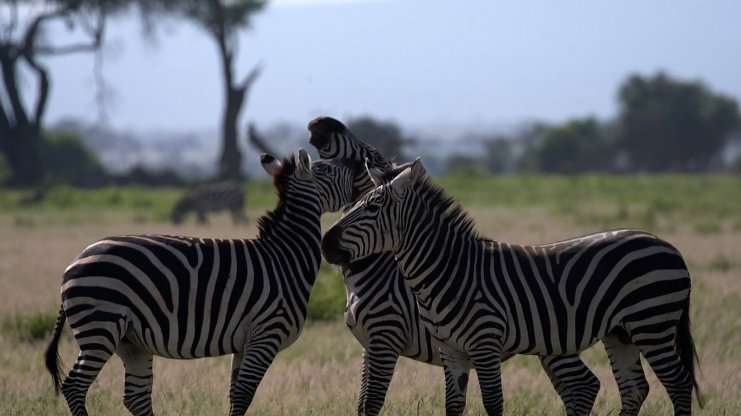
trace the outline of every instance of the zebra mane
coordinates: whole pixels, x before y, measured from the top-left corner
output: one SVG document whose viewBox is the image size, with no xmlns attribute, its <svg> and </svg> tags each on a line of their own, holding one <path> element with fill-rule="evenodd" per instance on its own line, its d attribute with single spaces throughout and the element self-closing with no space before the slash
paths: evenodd
<svg viewBox="0 0 741 416">
<path fill-rule="evenodd" d="M 419 181 L 415 188 L 427 208 L 427 214 L 434 222 L 447 225 L 456 230 L 460 236 L 478 239 L 483 238 L 474 228 L 475 223 L 468 213 L 454 198 L 447 194 L 443 188 L 435 184 L 427 177 Z"/>
<path fill-rule="evenodd" d="M 284 157 L 281 163 L 281 167 L 277 170 L 273 177 L 273 181 L 277 191 L 279 199 L 275 209 L 266 213 L 257 220 L 258 232 L 258 238 L 264 238 L 272 229 L 276 227 L 278 223 L 284 215 L 287 196 L 287 189 L 289 184 L 296 169 L 296 163 L 294 155 Z"/>
</svg>

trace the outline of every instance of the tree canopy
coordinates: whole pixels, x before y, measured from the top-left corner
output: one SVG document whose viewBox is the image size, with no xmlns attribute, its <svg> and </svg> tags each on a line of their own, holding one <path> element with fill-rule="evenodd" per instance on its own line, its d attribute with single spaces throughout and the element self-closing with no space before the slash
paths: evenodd
<svg viewBox="0 0 741 416">
<path fill-rule="evenodd" d="M 610 169 L 613 162 L 613 149 L 602 125 L 595 118 L 589 117 L 584 119 L 576 119 L 560 125 L 547 129 L 543 141 L 534 149 L 539 165 L 538 170 L 549 173 L 579 173 L 591 171 L 605 171 Z"/>
<path fill-rule="evenodd" d="M 707 170 L 733 131 L 739 128 L 739 110 L 737 102 L 732 98 L 711 91 L 700 81 L 678 81 L 661 72 L 649 77 L 637 75 L 629 76 L 619 89 L 618 96 L 619 105 L 617 145 L 626 152 L 630 166 L 634 169 L 650 171 L 688 171 Z"/>
</svg>

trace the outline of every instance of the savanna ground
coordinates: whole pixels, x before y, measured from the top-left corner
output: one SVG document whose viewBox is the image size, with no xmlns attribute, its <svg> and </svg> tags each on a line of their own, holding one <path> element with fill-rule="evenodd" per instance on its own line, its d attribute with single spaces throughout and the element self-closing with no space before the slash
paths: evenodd
<svg viewBox="0 0 741 416">
<path fill-rule="evenodd" d="M 698 376 L 706 407 L 694 409 L 698 415 L 741 415 L 741 176 L 590 176 L 568 177 L 519 176 L 495 178 L 463 175 L 438 179 L 472 214 L 480 232 L 497 240 L 524 243 L 541 243 L 608 228 L 632 227 L 650 230 L 677 246 L 684 253 L 692 275 L 692 328 L 702 369 Z M 85 246 L 106 235 L 152 233 L 241 238 L 256 236 L 255 219 L 275 204 L 275 194 L 268 180 L 247 182 L 250 225 L 236 228 L 225 214 L 213 217 L 211 226 L 198 226 L 191 220 L 179 228 L 168 224 L 167 213 L 182 189 L 112 188 L 93 191 L 54 188 L 40 205 L 19 208 L 16 203 L 27 192 L 0 189 L 0 415 L 36 415 L 69 414 L 63 398 L 54 396 L 51 381 L 41 358 L 60 303 L 58 286 L 65 267 Z M 333 415 L 354 413 L 361 368 L 361 348 L 345 328 L 342 313 L 344 290 L 339 271 L 323 265 L 312 295 L 309 323 L 297 343 L 280 353 L 260 385 L 248 415 Z M 159 415 L 227 414 L 230 357 L 186 361 L 155 359 L 154 410 Z M 390 387 L 383 413 L 389 415 L 444 414 L 444 389 L 441 369 L 401 359 Z M 503 375 L 506 415 L 564 414 L 561 403 L 535 357 L 517 357 L 504 364 Z M 95 415 L 122 415 L 123 369 L 119 358 L 111 359 L 88 393 L 88 410 Z M 598 344 L 581 355 L 603 384 L 593 412 L 598 415 L 618 415 L 619 397 L 603 347 Z M 640 415 L 670 415 L 669 398 L 648 367 L 644 366 L 652 389 Z M 59 346 L 65 372 L 70 369 L 78 350 L 67 326 Z M 484 414 L 475 374 L 470 380 L 466 415 Z M 337 216 L 326 217 L 326 226 Z"/>
</svg>

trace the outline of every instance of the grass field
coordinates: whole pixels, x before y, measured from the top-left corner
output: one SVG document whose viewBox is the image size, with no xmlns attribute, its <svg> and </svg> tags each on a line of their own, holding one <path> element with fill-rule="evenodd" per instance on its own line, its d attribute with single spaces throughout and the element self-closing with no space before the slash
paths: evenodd
<svg viewBox="0 0 741 416">
<path fill-rule="evenodd" d="M 737 176 L 595 176 L 563 177 L 518 176 L 499 178 L 454 176 L 437 180 L 461 201 L 475 219 L 479 232 L 503 242 L 540 243 L 608 228 L 627 226 L 648 229 L 677 246 L 684 253 L 693 277 L 692 304 L 693 331 L 701 366 L 699 381 L 707 405 L 694 413 L 701 415 L 741 415 L 741 177 Z M 15 202 L 25 194 L 22 190 L 0 190 L 0 415 L 68 415 L 64 399 L 54 397 L 51 381 L 43 365 L 42 353 L 59 305 L 59 284 L 63 270 L 86 245 L 109 234 L 156 233 L 221 237 L 253 237 L 256 233 L 255 218 L 275 205 L 274 191 L 267 180 L 247 183 L 250 226 L 234 227 L 225 213 L 214 217 L 211 226 L 198 226 L 191 221 L 177 228 L 167 223 L 168 212 L 182 189 L 113 188 L 93 191 L 58 188 L 51 190 L 46 200 L 38 206 L 17 207 Z M 354 413 L 361 368 L 361 348 L 343 325 L 344 292 L 339 271 L 323 265 L 309 305 L 312 319 L 299 340 L 277 357 L 260 386 L 248 415 L 333 415 Z M 185 361 L 155 359 L 154 408 L 158 415 L 227 414 L 228 406 L 229 357 Z M 389 415 L 444 414 L 444 389 L 441 369 L 401 358 L 382 413 Z M 504 364 L 503 375 L 506 415 L 564 414 L 562 406 L 535 357 L 518 357 Z M 88 394 L 88 410 L 95 415 L 126 415 L 122 402 L 123 369 L 119 359 L 111 359 Z M 584 359 L 603 383 L 595 408 L 596 415 L 618 415 L 619 397 L 603 347 L 599 344 L 582 354 Z M 667 395 L 648 367 L 644 367 L 652 389 L 640 415 L 664 415 L 672 413 Z M 67 327 L 59 348 L 67 372 L 78 351 Z M 469 382 L 468 415 L 483 414 L 478 386 L 474 376 Z M 325 218 L 328 226 L 337 216 Z"/>
</svg>

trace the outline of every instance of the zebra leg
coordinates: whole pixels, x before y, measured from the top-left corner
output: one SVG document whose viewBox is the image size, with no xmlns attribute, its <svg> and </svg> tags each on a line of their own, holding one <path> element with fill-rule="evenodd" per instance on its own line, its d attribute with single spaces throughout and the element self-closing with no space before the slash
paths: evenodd
<svg viewBox="0 0 741 416">
<path fill-rule="evenodd" d="M 620 416 L 633 416 L 637 415 L 649 391 L 649 386 L 644 374 L 640 360 L 640 350 L 632 343 L 623 330 L 618 333 L 612 333 L 608 335 L 602 340 L 610 361 L 615 379 L 619 388 L 621 399 L 621 407 Z"/>
<path fill-rule="evenodd" d="M 208 223 L 206 216 L 204 211 L 199 209 L 198 211 L 197 209 L 197 216 L 198 222 L 202 225 L 207 225 Z"/>
<path fill-rule="evenodd" d="M 580 416 L 589 415 L 600 388 L 599 380 L 584 363 L 577 354 L 556 356 L 540 356 L 541 365 L 551 381 L 556 391 L 563 400 L 567 416 Z"/>
<path fill-rule="evenodd" d="M 233 403 L 234 399 L 235 389 L 238 377 L 241 364 L 243 360 L 243 353 L 235 353 L 232 355 L 231 370 L 230 384 L 229 395 L 230 403 Z"/>
<path fill-rule="evenodd" d="M 391 346 L 382 344 L 371 340 L 369 348 L 364 348 L 363 357 L 363 370 L 360 391 L 358 401 L 358 415 L 367 416 L 373 416 L 378 415 L 384 403 L 386 395 L 399 355 L 399 351 Z"/>
<path fill-rule="evenodd" d="M 119 346 L 116 352 L 123 362 L 125 369 L 125 384 L 124 397 L 123 401 L 126 408 L 135 416 L 149 416 L 153 415 L 151 393 L 152 395 L 153 373 L 153 361 L 152 354 L 143 350 L 128 342 L 123 341 Z"/>
<path fill-rule="evenodd" d="M 102 368 L 113 354 L 121 337 L 119 330 L 115 322 L 101 322 L 92 321 L 84 326 L 78 326 L 75 322 L 69 321 L 77 341 L 80 346 L 80 352 L 74 365 L 62 384 L 61 390 L 73 415 L 78 416 L 86 416 L 85 398 L 90 386 L 97 376 Z"/>
<path fill-rule="evenodd" d="M 503 412 L 503 399 L 501 379 L 501 347 L 496 344 L 490 345 L 480 346 L 469 352 L 470 357 L 478 376 L 482 397 L 483 404 L 488 416 L 501 416 Z"/>
<path fill-rule="evenodd" d="M 248 224 L 249 222 L 247 217 L 242 207 L 236 207 L 229 210 L 231 211 L 232 219 L 234 224 Z"/>
<path fill-rule="evenodd" d="M 232 384 L 230 387 L 230 416 L 243 416 L 249 407 L 253 399 L 256 390 L 265 373 L 277 354 L 280 340 L 274 337 L 252 342 L 245 347 L 236 377 L 232 377 Z M 233 371 L 236 365 L 234 362 L 232 365 Z M 236 353 L 234 359 L 239 355 Z"/>
<path fill-rule="evenodd" d="M 691 416 L 691 402 L 693 386 L 693 381 L 691 373 L 683 364 L 675 349 L 675 335 L 677 327 L 676 323 L 672 325 L 661 325 L 665 330 L 659 333 L 641 334 L 635 332 L 631 334 L 631 338 L 650 365 L 652 369 L 665 388 L 672 402 L 675 416 Z"/>
<path fill-rule="evenodd" d="M 440 355 L 442 362 L 445 376 L 446 396 L 446 416 L 455 416 L 462 415 L 465 408 L 466 402 L 467 385 L 469 377 L 469 362 L 468 358 L 446 348 L 440 348 Z"/>
</svg>

